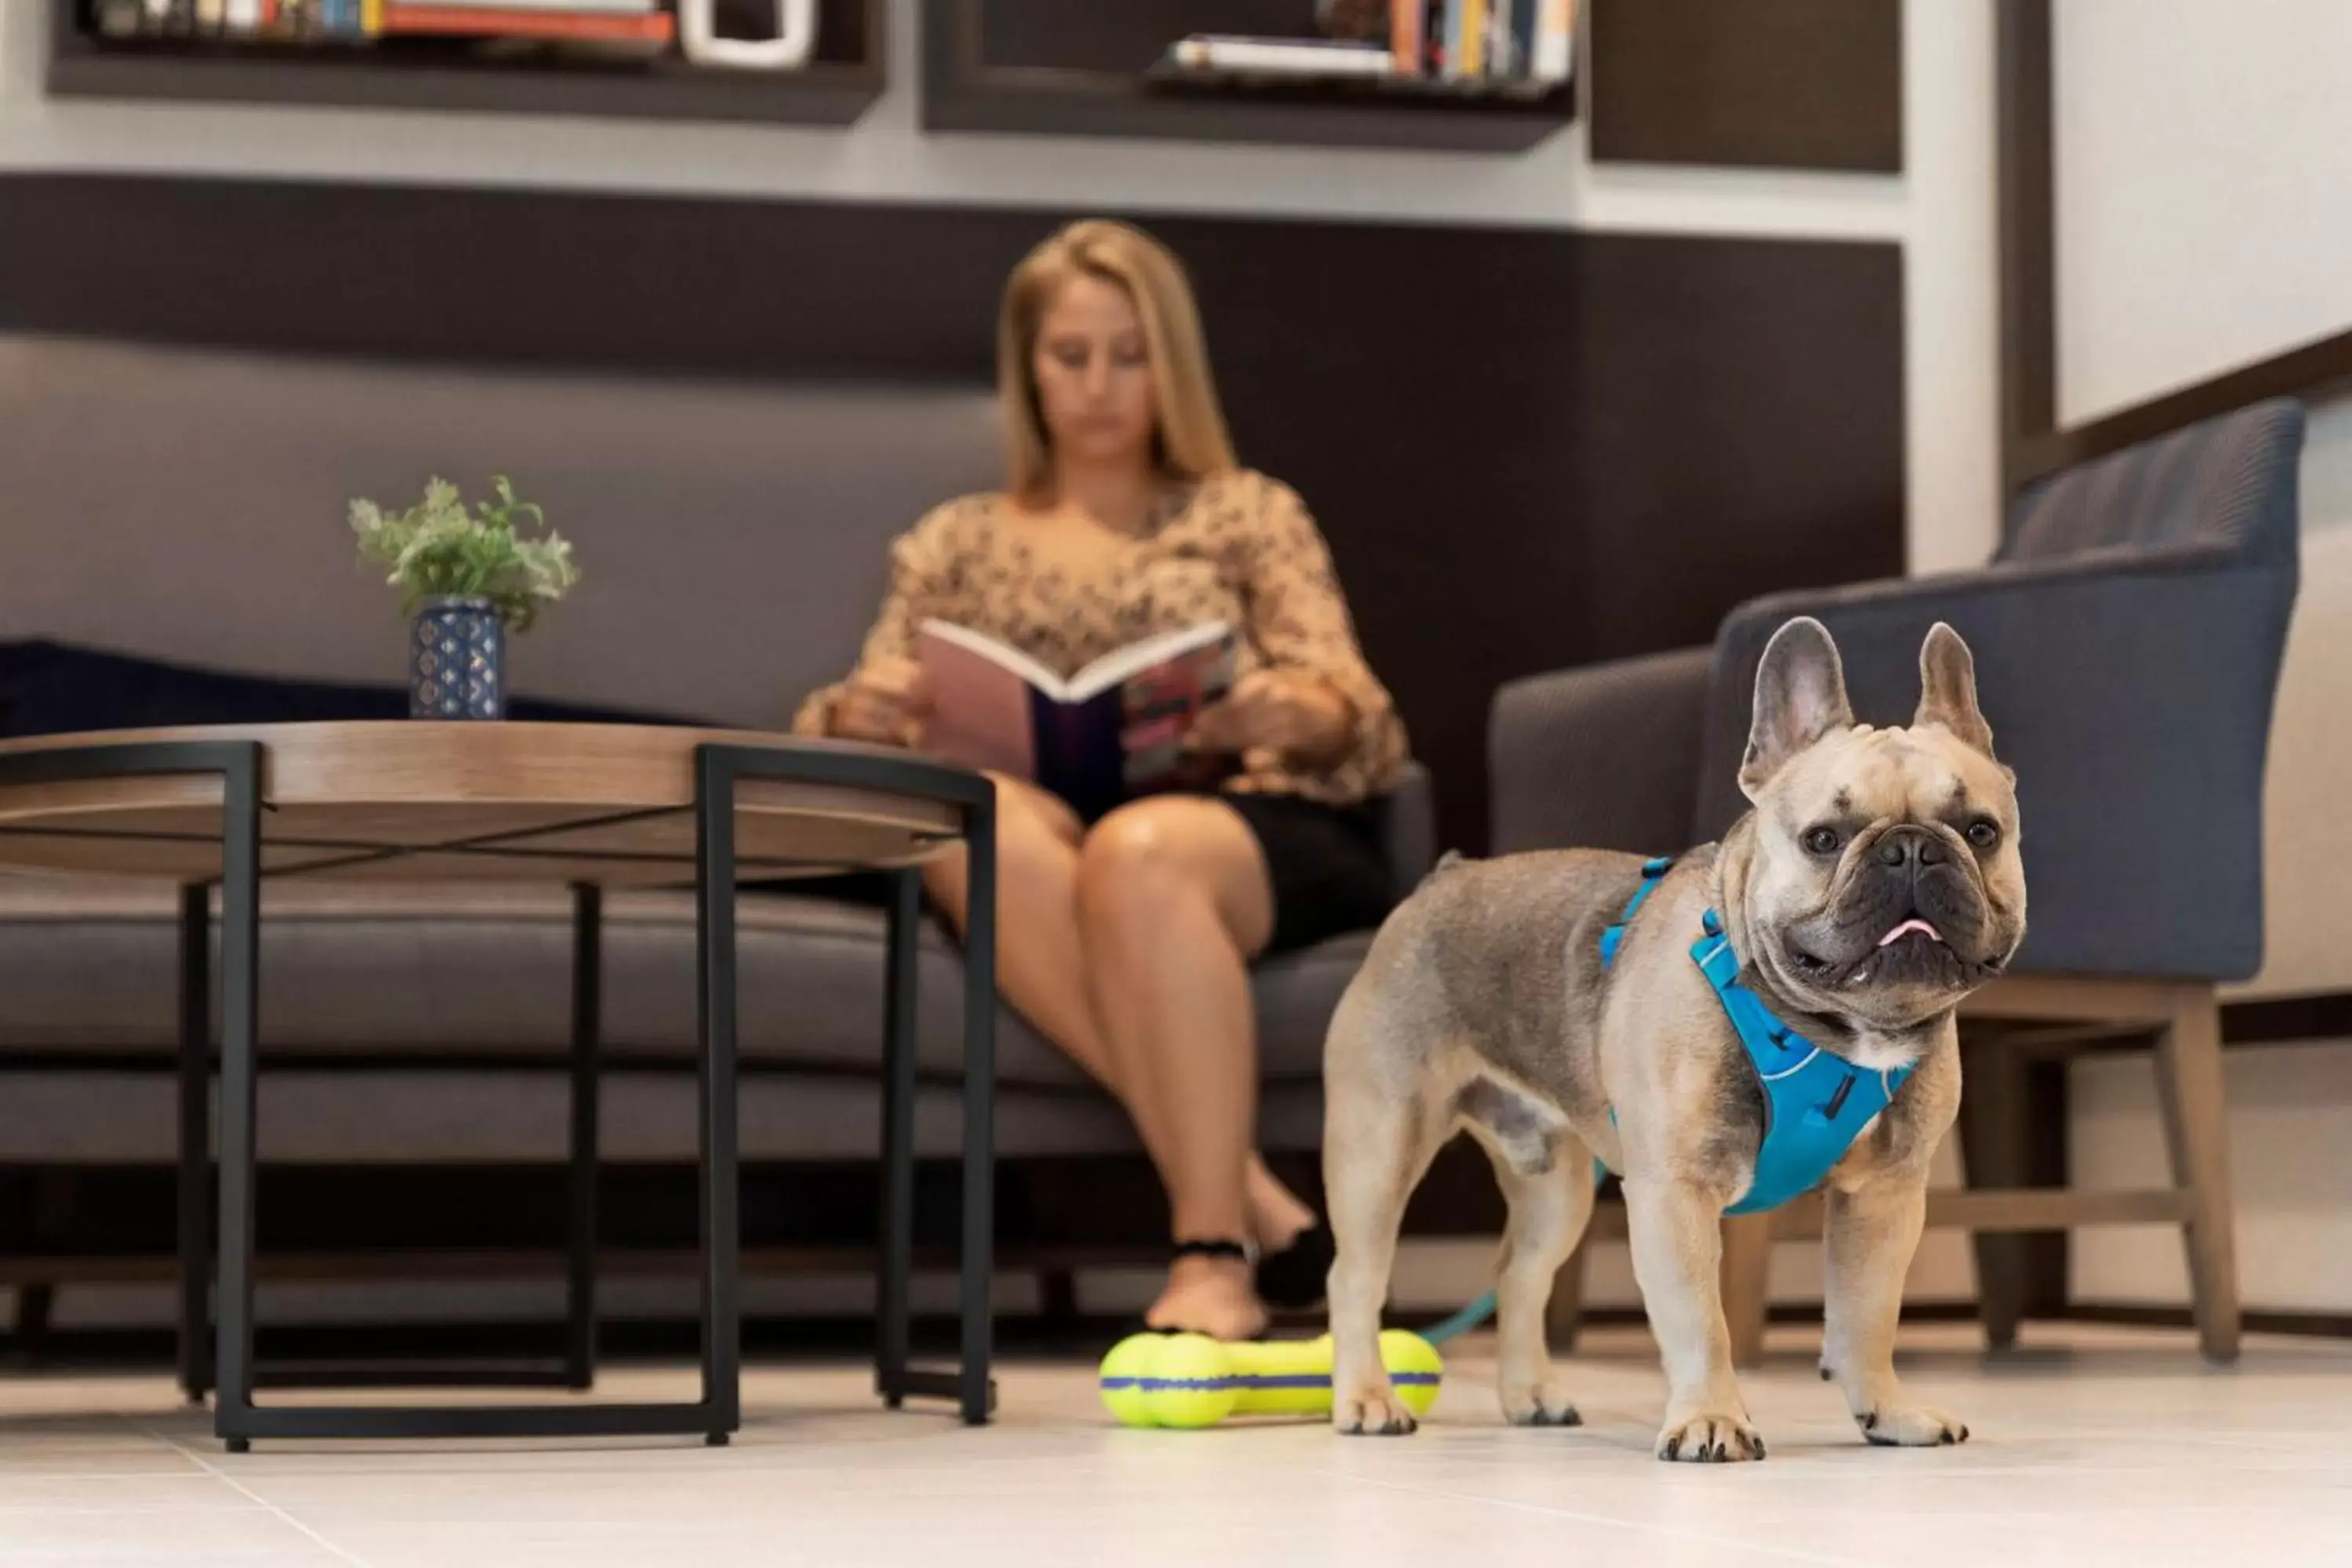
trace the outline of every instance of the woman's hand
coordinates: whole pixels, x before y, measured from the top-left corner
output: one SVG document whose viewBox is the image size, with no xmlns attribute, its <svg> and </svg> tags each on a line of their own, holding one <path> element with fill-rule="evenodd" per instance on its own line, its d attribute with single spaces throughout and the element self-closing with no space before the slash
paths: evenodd
<svg viewBox="0 0 2352 1568">
<path fill-rule="evenodd" d="M 1223 700 L 1200 713 L 1186 741 L 1192 750 L 1244 754 L 1265 751 L 1284 759 L 1324 762 L 1343 754 L 1353 738 L 1355 710 L 1345 696 L 1323 678 L 1294 670 L 1260 669 L 1243 677 Z"/>
<path fill-rule="evenodd" d="M 858 669 L 846 683 L 837 701 L 831 729 L 840 738 L 911 748 L 919 747 L 932 703 L 919 665 L 908 659 L 883 659 Z"/>
</svg>

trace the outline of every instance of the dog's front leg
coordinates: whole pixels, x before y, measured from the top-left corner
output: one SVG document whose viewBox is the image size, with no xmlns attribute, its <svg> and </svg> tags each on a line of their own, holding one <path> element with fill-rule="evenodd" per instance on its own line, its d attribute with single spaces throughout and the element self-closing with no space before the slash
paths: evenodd
<svg viewBox="0 0 2352 1568">
<path fill-rule="evenodd" d="M 1839 1382 L 1855 1422 L 1867 1440 L 1880 1446 L 1937 1446 L 1967 1441 L 1968 1426 L 1941 1411 L 1908 1400 L 1893 1368 L 1903 1286 L 1925 1222 L 1926 1173 L 1906 1172 L 1881 1175 L 1847 1193 L 1832 1189 L 1825 1194 L 1825 1311 L 1824 1365 Z"/>
<path fill-rule="evenodd" d="M 1668 1411 L 1654 1450 L 1661 1459 L 1692 1462 L 1740 1461 L 1765 1458 L 1765 1445 L 1750 1421 L 1737 1384 L 1720 1291 L 1721 1200 L 1681 1182 L 1629 1178 L 1624 1186 L 1633 1262 L 1668 1380 Z"/>
</svg>

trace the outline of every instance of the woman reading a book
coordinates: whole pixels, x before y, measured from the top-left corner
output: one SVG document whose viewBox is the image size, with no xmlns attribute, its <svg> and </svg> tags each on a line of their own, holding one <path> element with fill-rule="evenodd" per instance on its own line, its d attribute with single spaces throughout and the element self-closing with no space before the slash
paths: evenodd
<svg viewBox="0 0 2352 1568">
<path fill-rule="evenodd" d="M 1369 802 L 1396 782 L 1407 741 L 1388 693 L 1365 665 L 1322 538 L 1294 492 L 1236 464 L 1214 391 L 1193 300 L 1179 262 L 1152 238 L 1122 225 L 1085 221 L 1049 238 L 1014 269 L 1000 313 L 999 373 L 1011 469 L 1004 492 L 957 499 L 930 512 L 893 546 L 889 594 L 851 676 L 810 698 L 794 724 L 800 731 L 923 748 L 937 710 L 922 661 L 925 622 L 943 622 L 1009 646 L 1061 676 L 1152 636 L 1222 621 L 1234 630 L 1231 689 L 1193 716 L 1181 743 L 1212 782 L 1142 794 L 1094 816 L 1022 779 L 999 773 L 1000 984 L 1009 1001 L 1129 1110 L 1171 1196 L 1176 1249 L 1166 1288 L 1146 1316 L 1150 1325 L 1243 1339 L 1265 1327 L 1267 1307 L 1320 1300 L 1330 1236 L 1255 1152 L 1257 1066 L 1248 968 L 1253 960 L 1380 922 L 1393 898 Z M 961 857 L 934 862 L 924 874 L 929 896 L 961 927 L 965 873 Z"/>
</svg>

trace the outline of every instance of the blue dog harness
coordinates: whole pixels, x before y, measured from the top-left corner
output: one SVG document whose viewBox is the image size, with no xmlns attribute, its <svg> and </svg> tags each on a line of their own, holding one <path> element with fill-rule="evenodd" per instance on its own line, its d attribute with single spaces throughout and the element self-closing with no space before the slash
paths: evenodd
<svg viewBox="0 0 2352 1568">
<path fill-rule="evenodd" d="M 1726 1012 L 1765 1090 L 1765 1126 L 1748 1189 L 1725 1212 L 1741 1214 L 1769 1210 L 1820 1185 L 1868 1122 L 1885 1110 L 1912 1069 L 1874 1071 L 1858 1068 L 1782 1025 L 1753 992 L 1737 983 L 1740 965 L 1717 910 L 1709 908 L 1703 916 L 1701 934 L 1688 951 Z M 1669 858 L 1654 858 L 1643 865 L 1643 879 L 1617 922 L 1602 932 L 1599 951 L 1604 967 L 1612 967 L 1634 914 L 1674 864 Z"/>
</svg>

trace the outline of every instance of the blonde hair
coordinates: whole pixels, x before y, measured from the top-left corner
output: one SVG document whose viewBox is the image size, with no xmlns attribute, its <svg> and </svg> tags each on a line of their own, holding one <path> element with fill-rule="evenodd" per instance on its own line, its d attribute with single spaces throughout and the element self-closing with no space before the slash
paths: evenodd
<svg viewBox="0 0 2352 1568">
<path fill-rule="evenodd" d="M 1080 276 L 1095 277 L 1122 288 L 1133 302 L 1142 327 L 1158 405 L 1153 456 L 1163 471 L 1193 479 L 1235 467 L 1235 458 L 1215 390 L 1193 295 L 1181 262 L 1160 243 L 1134 226 L 1106 220 L 1084 220 L 1069 225 L 1036 247 L 1013 269 L 1003 300 L 998 330 L 998 385 L 1005 432 L 1009 491 L 1028 500 L 1048 493 L 1054 477 L 1050 437 L 1044 422 L 1032 357 L 1043 320 L 1065 284 Z"/>
</svg>

